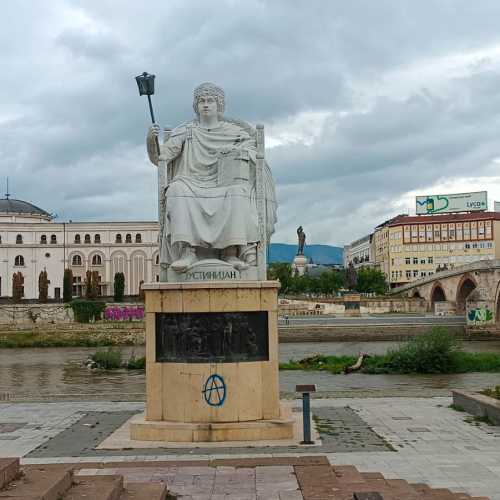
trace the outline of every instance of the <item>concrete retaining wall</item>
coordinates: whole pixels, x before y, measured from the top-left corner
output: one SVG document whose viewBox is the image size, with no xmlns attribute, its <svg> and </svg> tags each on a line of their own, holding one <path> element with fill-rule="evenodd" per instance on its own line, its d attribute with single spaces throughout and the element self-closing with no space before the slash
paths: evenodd
<svg viewBox="0 0 500 500">
<path fill-rule="evenodd" d="M 494 398 L 480 394 L 467 392 L 465 391 L 453 390 L 453 404 L 458 407 L 462 408 L 470 414 L 481 417 L 488 417 L 488 419 L 496 425 L 500 425 L 500 401 Z"/>
</svg>

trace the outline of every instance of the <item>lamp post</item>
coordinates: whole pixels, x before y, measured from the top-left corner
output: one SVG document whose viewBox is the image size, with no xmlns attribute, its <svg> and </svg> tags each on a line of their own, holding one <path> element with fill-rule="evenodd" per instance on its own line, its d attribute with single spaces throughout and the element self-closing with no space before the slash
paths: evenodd
<svg viewBox="0 0 500 500">
<path fill-rule="evenodd" d="M 147 72 L 143 72 L 142 74 L 135 77 L 137 83 L 140 96 L 145 95 L 147 96 L 152 123 L 154 124 L 156 123 L 153 109 L 152 105 L 151 96 L 154 95 L 154 85 L 155 75 L 149 74 Z M 160 155 L 160 149 L 158 139 L 156 136 L 156 144 L 158 155 Z"/>
</svg>

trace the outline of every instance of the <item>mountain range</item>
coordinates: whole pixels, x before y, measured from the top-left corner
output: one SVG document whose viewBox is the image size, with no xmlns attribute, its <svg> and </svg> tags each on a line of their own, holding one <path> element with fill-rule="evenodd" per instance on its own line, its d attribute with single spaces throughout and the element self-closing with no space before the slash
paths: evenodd
<svg viewBox="0 0 500 500">
<path fill-rule="evenodd" d="M 330 264 L 342 264 L 343 260 L 343 248 L 334 246 L 318 244 L 306 245 L 304 249 L 304 254 L 316 264 L 322 264 L 326 265 Z M 269 250 L 269 254 L 268 259 L 269 263 L 282 262 L 292 263 L 293 259 L 297 253 L 297 245 L 291 244 L 275 243 L 271 243 Z"/>
</svg>

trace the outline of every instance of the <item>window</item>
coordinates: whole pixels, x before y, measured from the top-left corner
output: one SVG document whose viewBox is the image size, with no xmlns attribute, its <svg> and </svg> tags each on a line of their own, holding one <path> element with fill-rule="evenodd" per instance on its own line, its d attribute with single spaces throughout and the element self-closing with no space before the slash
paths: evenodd
<svg viewBox="0 0 500 500">
<path fill-rule="evenodd" d="M 477 249 L 478 245 L 477 243 L 473 243 L 472 246 L 473 249 Z"/>
<path fill-rule="evenodd" d="M 15 261 L 14 265 L 17 266 L 23 266 L 25 265 L 24 258 L 22 255 L 19 255 L 15 257 Z"/>
<path fill-rule="evenodd" d="M 74 276 L 73 279 L 73 288 L 72 292 L 73 296 L 82 296 L 83 294 L 83 286 L 82 277 L 80 276 Z"/>
<path fill-rule="evenodd" d="M 430 256 L 427 258 L 427 262 L 430 264 L 434 263 L 433 262 L 433 258 L 434 257 Z"/>
<path fill-rule="evenodd" d="M 94 239 L 94 243 L 99 244 L 101 243 L 100 234 L 95 234 Z"/>
<path fill-rule="evenodd" d="M 132 243 L 132 236 L 129 232 L 127 235 L 126 233 L 126 237 L 125 242 L 128 243 Z"/>
<path fill-rule="evenodd" d="M 411 259 L 408 257 L 406 257 L 405 260 L 405 264 L 410 265 L 411 263 Z"/>
<path fill-rule="evenodd" d="M 121 244 L 122 242 L 122 235 L 120 234 L 116 234 L 115 241 L 115 243 L 117 243 Z"/>
<path fill-rule="evenodd" d="M 142 242 L 142 238 L 140 233 L 137 233 L 135 236 L 135 243 L 140 243 Z"/>
<path fill-rule="evenodd" d="M 57 238 L 55 234 L 52 234 L 50 238 L 50 243 L 53 244 L 57 244 Z"/>
<path fill-rule="evenodd" d="M 81 266 L 82 264 L 82 259 L 80 255 L 77 254 L 72 257 L 72 265 L 75 266 Z"/>
<path fill-rule="evenodd" d="M 470 249 L 470 243 L 466 243 L 464 244 L 465 248 L 466 249 Z"/>
<path fill-rule="evenodd" d="M 156 255 L 155 260 L 155 265 L 159 265 L 160 261 L 159 263 L 159 255 L 160 254 Z"/>
<path fill-rule="evenodd" d="M 16 244 L 21 244 L 23 243 L 23 239 L 21 234 L 18 234 L 16 237 Z"/>
<path fill-rule="evenodd" d="M 420 262 L 420 264 L 426 264 L 426 260 L 425 259 L 421 259 Z"/>
<path fill-rule="evenodd" d="M 102 259 L 100 255 L 94 255 L 92 258 L 92 265 L 94 266 L 98 266 L 102 265 Z"/>
<path fill-rule="evenodd" d="M 406 273 L 406 278 L 409 279 L 411 278 L 411 271 L 407 270 Z"/>
<path fill-rule="evenodd" d="M 419 258 L 415 257 L 413 259 L 413 264 L 418 264 L 418 259 Z"/>
<path fill-rule="evenodd" d="M 41 235 L 40 242 L 40 244 L 47 244 L 47 236 L 45 235 Z"/>
<path fill-rule="evenodd" d="M 84 242 L 85 244 L 89 244 L 91 243 L 91 239 L 90 234 L 85 234 L 84 238 Z"/>
<path fill-rule="evenodd" d="M 418 270 L 413 270 L 413 277 L 418 277 Z"/>
<path fill-rule="evenodd" d="M 156 275 L 155 279 L 156 277 L 156 282 L 159 282 L 159 275 Z"/>
<path fill-rule="evenodd" d="M 80 244 L 81 242 L 81 238 L 79 234 L 76 234 L 74 238 L 74 243 L 76 244 Z"/>
<path fill-rule="evenodd" d="M 423 270 L 420 274 L 421 277 L 425 277 L 427 273 L 424 271 Z"/>
</svg>

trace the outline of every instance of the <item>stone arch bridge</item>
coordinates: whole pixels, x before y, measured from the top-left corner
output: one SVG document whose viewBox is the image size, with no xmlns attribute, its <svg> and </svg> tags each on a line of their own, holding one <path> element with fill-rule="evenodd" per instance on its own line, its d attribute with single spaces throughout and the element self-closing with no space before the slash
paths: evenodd
<svg viewBox="0 0 500 500">
<path fill-rule="evenodd" d="M 391 295 L 396 294 L 412 298 L 422 298 L 426 300 L 429 311 L 433 311 L 437 314 L 448 314 L 453 313 L 466 315 L 468 326 L 483 329 L 489 329 L 493 327 L 496 331 L 500 326 L 500 260 L 482 260 L 437 273 L 433 275 L 390 290 Z"/>
</svg>

